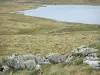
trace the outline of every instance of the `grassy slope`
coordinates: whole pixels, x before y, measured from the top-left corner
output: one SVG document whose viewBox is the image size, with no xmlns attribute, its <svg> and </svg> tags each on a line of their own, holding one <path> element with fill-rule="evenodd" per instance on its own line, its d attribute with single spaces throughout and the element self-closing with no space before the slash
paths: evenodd
<svg viewBox="0 0 100 75">
<path fill-rule="evenodd" d="M 48 3 L 52 4 L 50 3 L 55 4 L 53 3 L 60 4 L 64 4 L 68 3 L 69 5 L 69 3 L 74 4 L 72 3 L 77 4 L 100 4 L 100 0 L 4 0 L 5 1 L 20 2 L 34 2 L 39 3 L 37 2 L 42 3 Z M 0 0 L 2 1 L 4 1 L 2 0 Z"/>
<path fill-rule="evenodd" d="M 8 11 L 15 10 L 19 10 L 25 8 L 23 7 L 29 8 L 34 7 L 35 4 L 25 4 L 25 3 L 20 5 L 19 2 L 17 5 L 17 2 L 15 6 L 15 4 L 0 4 L 0 10 L 3 10 L 1 11 L 0 12 L 0 56 L 5 56 L 5 54 L 14 53 L 14 52 L 23 53 L 36 53 L 47 54 L 51 52 L 57 52 L 66 54 L 70 53 L 73 49 L 81 45 L 86 44 L 92 44 L 89 46 L 95 47 L 100 49 L 100 43 L 96 43 L 96 41 L 99 37 L 100 39 L 100 25 L 90 25 L 74 23 L 70 23 L 58 22 L 51 20 L 41 18 L 25 16 L 24 15 L 12 14 L 7 13 Z M 43 71 L 43 75 L 74 75 L 72 74 L 77 75 L 99 75 L 100 73 L 100 71 L 91 69 L 86 65 L 84 65 L 80 63 L 81 64 L 65 65 L 60 65 L 60 64 L 48 66 L 43 66 L 42 71 Z M 33 74 L 29 74 L 33 71 L 28 71 L 24 70 L 26 71 L 19 71 L 13 74 L 16 75 L 31 75 Z M 9 75 L 13 75 L 11 71 Z M 79 60 L 75 62 L 79 62 Z M 7 73 L 6 75 L 8 75 Z"/>
</svg>

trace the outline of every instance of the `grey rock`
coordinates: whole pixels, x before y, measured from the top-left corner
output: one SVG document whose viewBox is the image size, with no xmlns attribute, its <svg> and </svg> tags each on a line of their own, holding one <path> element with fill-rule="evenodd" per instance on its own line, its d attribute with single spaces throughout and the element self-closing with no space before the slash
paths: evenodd
<svg viewBox="0 0 100 75">
<path fill-rule="evenodd" d="M 62 55 L 58 53 L 52 53 L 48 55 L 47 54 L 46 58 L 49 59 L 50 62 L 54 64 L 59 63 L 60 63 L 66 60 L 67 56 L 66 55 Z"/>
<path fill-rule="evenodd" d="M 23 55 L 22 56 L 24 61 L 31 60 L 35 60 L 35 55 L 29 54 L 25 54 Z"/>
<path fill-rule="evenodd" d="M 87 54 L 89 55 L 85 57 L 84 60 L 89 60 L 93 61 L 100 60 L 100 57 L 98 57 L 97 53 L 90 53 L 92 54 Z"/>
<path fill-rule="evenodd" d="M 86 64 L 87 64 L 91 67 L 95 69 L 100 69 L 100 61 L 95 61 L 87 60 L 83 60 L 83 63 Z"/>
<path fill-rule="evenodd" d="M 71 55 L 70 54 L 64 62 L 64 64 L 67 64 L 71 62 L 71 61 L 74 57 Z"/>
<path fill-rule="evenodd" d="M 14 55 L 13 53 L 13 55 L 8 57 L 6 60 L 7 65 L 12 68 L 17 69 L 24 69 L 25 68 L 24 61 L 22 57 L 23 56 L 18 55 Z"/>
<path fill-rule="evenodd" d="M 49 60 L 45 58 L 45 56 L 36 55 L 35 58 L 36 56 L 36 63 L 39 64 L 51 64 Z"/>
<path fill-rule="evenodd" d="M 85 59 L 93 61 L 100 60 L 100 58 L 96 57 L 91 57 L 87 56 L 83 59 Z"/>
<path fill-rule="evenodd" d="M 10 68 L 6 65 L 3 65 L 2 68 L 3 68 L 3 72 L 5 72 L 9 71 Z"/>
<path fill-rule="evenodd" d="M 48 60 L 50 59 L 45 59 L 45 61 L 41 64 L 50 64 L 52 63 Z"/>
<path fill-rule="evenodd" d="M 45 57 L 43 56 L 37 55 L 35 56 L 36 60 L 36 61 L 38 64 L 44 62 L 45 61 Z"/>
<path fill-rule="evenodd" d="M 72 53 L 77 55 L 86 56 L 89 54 L 98 52 L 98 49 L 90 48 L 83 46 L 81 47 L 79 47 L 72 51 Z"/>
<path fill-rule="evenodd" d="M 26 69 L 31 70 L 35 68 L 36 67 L 36 63 L 35 60 L 28 60 L 24 62 L 24 64 L 26 68 Z"/>
<path fill-rule="evenodd" d="M 37 64 L 35 68 L 35 70 L 41 70 L 41 65 Z"/>
</svg>

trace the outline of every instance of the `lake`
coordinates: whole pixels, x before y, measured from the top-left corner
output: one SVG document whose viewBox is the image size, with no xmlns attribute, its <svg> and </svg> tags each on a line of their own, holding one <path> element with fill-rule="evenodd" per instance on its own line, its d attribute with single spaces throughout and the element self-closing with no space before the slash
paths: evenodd
<svg viewBox="0 0 100 75">
<path fill-rule="evenodd" d="M 22 11 L 18 11 L 19 13 L 23 13 L 25 15 L 33 16 L 47 18 L 52 19 L 57 21 L 72 22 L 78 23 L 93 24 L 100 24 L 100 6 L 85 5 L 42 5 L 44 6 L 34 9 Z"/>
</svg>

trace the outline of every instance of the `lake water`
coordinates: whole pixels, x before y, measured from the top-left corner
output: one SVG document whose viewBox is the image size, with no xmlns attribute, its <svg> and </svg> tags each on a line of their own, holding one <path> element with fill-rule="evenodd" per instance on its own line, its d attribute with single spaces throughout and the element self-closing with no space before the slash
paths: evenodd
<svg viewBox="0 0 100 75">
<path fill-rule="evenodd" d="M 47 18 L 59 21 L 70 22 L 80 23 L 93 24 L 100 24 L 100 6 L 85 5 L 44 5 L 44 6 L 34 9 L 22 11 L 19 11 L 19 13 L 23 13 L 25 15 L 33 16 Z"/>
</svg>

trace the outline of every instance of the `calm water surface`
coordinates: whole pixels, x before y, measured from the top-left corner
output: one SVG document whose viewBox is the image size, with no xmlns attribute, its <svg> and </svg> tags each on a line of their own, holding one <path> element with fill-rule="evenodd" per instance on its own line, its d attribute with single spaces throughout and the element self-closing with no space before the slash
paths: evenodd
<svg viewBox="0 0 100 75">
<path fill-rule="evenodd" d="M 45 6 L 34 9 L 22 11 L 19 11 L 19 13 L 23 13 L 25 15 L 33 16 L 46 18 L 53 19 L 58 21 L 71 22 L 81 23 L 94 24 L 100 24 L 100 6 L 96 6 L 86 5 L 43 5 Z"/>
</svg>

